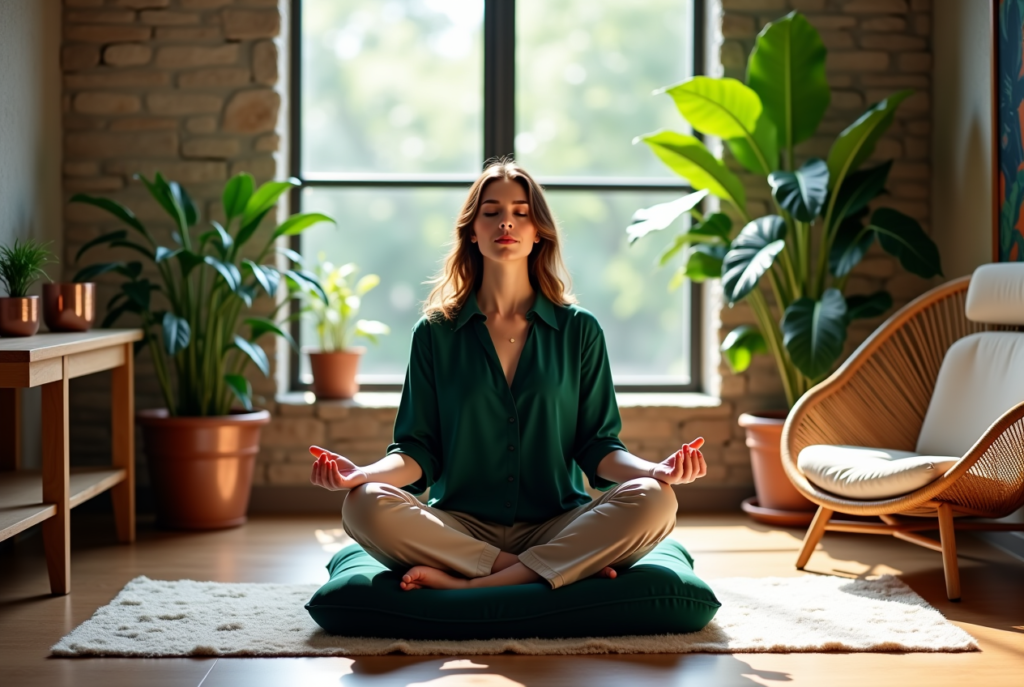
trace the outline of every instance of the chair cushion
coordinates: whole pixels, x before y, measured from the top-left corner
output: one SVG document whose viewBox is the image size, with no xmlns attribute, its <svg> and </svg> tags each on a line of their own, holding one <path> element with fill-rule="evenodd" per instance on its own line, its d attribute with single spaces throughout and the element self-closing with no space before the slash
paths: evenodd
<svg viewBox="0 0 1024 687">
<path fill-rule="evenodd" d="M 969 320 L 991 324 L 1024 325 L 1024 263 L 994 263 L 981 266 L 973 273 L 969 286 L 965 306 L 965 314 Z"/>
<path fill-rule="evenodd" d="M 947 456 L 920 455 L 916 453 L 895 450 L 852 446 L 812 445 L 802 450 L 798 457 L 798 467 L 810 482 L 825 490 L 850 499 L 871 500 L 890 498 L 915 491 L 943 475 L 960 458 Z"/>
<path fill-rule="evenodd" d="M 708 585 L 694 574 L 691 555 L 675 540 L 666 540 L 615 579 L 587 578 L 553 591 L 546 582 L 504 587 L 464 590 L 400 590 L 401 573 L 391 571 L 368 554 L 356 543 L 337 552 L 327 566 L 331 579 L 315 593 L 305 607 L 315 622 L 332 635 L 410 639 L 470 639 L 603 636 L 694 632 L 706 627 L 721 605 Z"/>
<path fill-rule="evenodd" d="M 947 351 L 940 369 L 930 404 L 923 423 L 916 448 L 918 454 L 962 456 L 1000 416 L 1024 399 L 1024 332 L 991 332 L 975 333 L 958 340 Z"/>
</svg>

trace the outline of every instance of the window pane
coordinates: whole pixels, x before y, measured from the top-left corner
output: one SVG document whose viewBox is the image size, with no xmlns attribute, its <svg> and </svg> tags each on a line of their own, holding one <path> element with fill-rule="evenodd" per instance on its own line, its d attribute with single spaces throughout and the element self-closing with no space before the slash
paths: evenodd
<svg viewBox="0 0 1024 687">
<path fill-rule="evenodd" d="M 655 235 L 629 246 L 625 229 L 636 209 L 671 200 L 680 195 L 662 193 L 549 191 L 546 195 L 563 233 L 565 259 L 573 280 L 573 290 L 581 305 L 597 317 L 605 333 L 613 375 L 617 384 L 687 384 L 690 380 L 690 303 L 688 284 L 669 293 L 668 286 L 674 273 L 673 266 L 656 267 L 657 257 L 666 246 L 668 237 Z"/>
<path fill-rule="evenodd" d="M 302 83 L 302 148 L 303 172 L 434 173 L 476 172 L 482 158 L 482 36 L 483 0 L 303 0 Z"/>
<path fill-rule="evenodd" d="M 618 384 L 684 384 L 689 382 L 689 297 L 685 286 L 670 294 L 666 288 L 673 272 L 670 268 L 658 269 L 653 265 L 665 242 L 655 237 L 629 247 L 624 229 L 636 209 L 673 199 L 678 194 L 619 192 L 613 193 L 549 191 L 548 197 L 563 232 L 563 250 L 580 304 L 596 315 L 605 331 L 613 373 Z M 446 253 L 454 221 L 466 193 L 465 189 L 313 189 L 303 190 L 303 210 L 324 213 L 339 219 L 339 228 L 319 224 L 302 235 L 302 251 L 308 262 L 320 256 L 336 264 L 356 261 L 362 274 L 377 273 L 382 283 L 364 298 L 360 318 L 383 320 L 393 331 L 368 349 L 360 368 L 363 382 L 400 382 L 408 361 L 410 329 L 419 317 L 430 287 L 422 283 L 436 274 Z M 301 344 L 305 346 L 318 345 L 312 322 L 302 322 Z M 303 356 L 299 376 L 308 381 L 308 360 Z"/>
<path fill-rule="evenodd" d="M 634 146 L 631 142 L 635 136 L 662 128 L 689 130 L 667 95 L 651 96 L 653 90 L 682 81 L 692 74 L 691 0 L 561 0 L 516 0 L 516 159 L 535 175 L 672 177 L 672 173 L 642 144 Z"/>
</svg>

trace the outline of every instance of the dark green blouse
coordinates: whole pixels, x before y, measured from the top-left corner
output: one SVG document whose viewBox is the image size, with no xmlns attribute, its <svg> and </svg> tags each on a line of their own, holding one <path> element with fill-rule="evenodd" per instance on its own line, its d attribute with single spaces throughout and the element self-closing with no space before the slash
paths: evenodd
<svg viewBox="0 0 1024 687">
<path fill-rule="evenodd" d="M 575 306 L 556 306 L 540 292 L 526 317 L 531 322 L 513 381 L 509 388 L 474 292 L 452 323 L 440 317 L 422 318 L 413 329 L 410 359 L 394 429 L 394 441 L 386 452 L 407 454 L 422 467 L 423 477 L 405 488 L 416 495 L 431 487 L 430 506 L 469 514 L 486 521 L 509 525 L 515 522 L 541 522 L 590 501 L 581 479 L 584 473 L 595 488 L 606 491 L 615 484 L 596 476 L 597 465 L 609 452 L 626 449 L 617 436 L 621 426 L 602 328 L 590 312 Z"/>
</svg>

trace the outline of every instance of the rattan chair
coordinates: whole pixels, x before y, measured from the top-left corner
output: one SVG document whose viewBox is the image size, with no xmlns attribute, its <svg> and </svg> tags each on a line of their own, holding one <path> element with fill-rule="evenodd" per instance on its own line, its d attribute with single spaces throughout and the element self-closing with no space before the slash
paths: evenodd
<svg viewBox="0 0 1024 687">
<path fill-rule="evenodd" d="M 940 478 L 910 493 L 879 500 L 858 500 L 843 497 L 812 484 L 798 466 L 798 457 L 804 448 L 814 445 L 848 445 L 914 451 L 947 349 L 961 338 L 981 331 L 1024 331 L 1020 323 L 1009 325 L 985 324 L 969 320 L 964 312 L 971 276 L 943 284 L 915 300 L 888 319 L 831 377 L 804 396 L 791 411 L 782 433 L 782 460 L 787 476 L 802 494 L 819 506 L 805 537 L 796 567 L 803 569 L 825 531 L 888 534 L 942 553 L 948 598 L 959 600 L 960 587 L 954 530 L 1024 530 L 1024 525 L 979 522 L 976 518 L 1002 518 L 1024 505 L 1024 403 L 1016 404 L 995 420 L 975 442 Z M 833 520 L 833 513 L 878 517 L 882 522 Z M 919 532 L 939 529 L 940 542 L 923 535 Z M 1020 266 L 1021 283 L 1014 293 L 1024 292 L 1024 265 Z"/>
</svg>

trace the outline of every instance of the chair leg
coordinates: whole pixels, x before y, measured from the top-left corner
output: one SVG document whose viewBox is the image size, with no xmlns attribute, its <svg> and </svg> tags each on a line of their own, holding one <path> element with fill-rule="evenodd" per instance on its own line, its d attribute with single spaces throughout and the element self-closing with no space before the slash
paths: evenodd
<svg viewBox="0 0 1024 687">
<path fill-rule="evenodd" d="M 949 504 L 942 503 L 937 508 L 945 579 L 948 599 L 952 601 L 960 601 L 961 594 L 955 537 L 955 531 L 952 510 Z"/>
<path fill-rule="evenodd" d="M 805 536 L 802 548 L 797 560 L 796 567 L 799 570 L 803 570 L 816 546 L 823 536 L 827 524 L 834 511 L 820 505 Z"/>
</svg>

